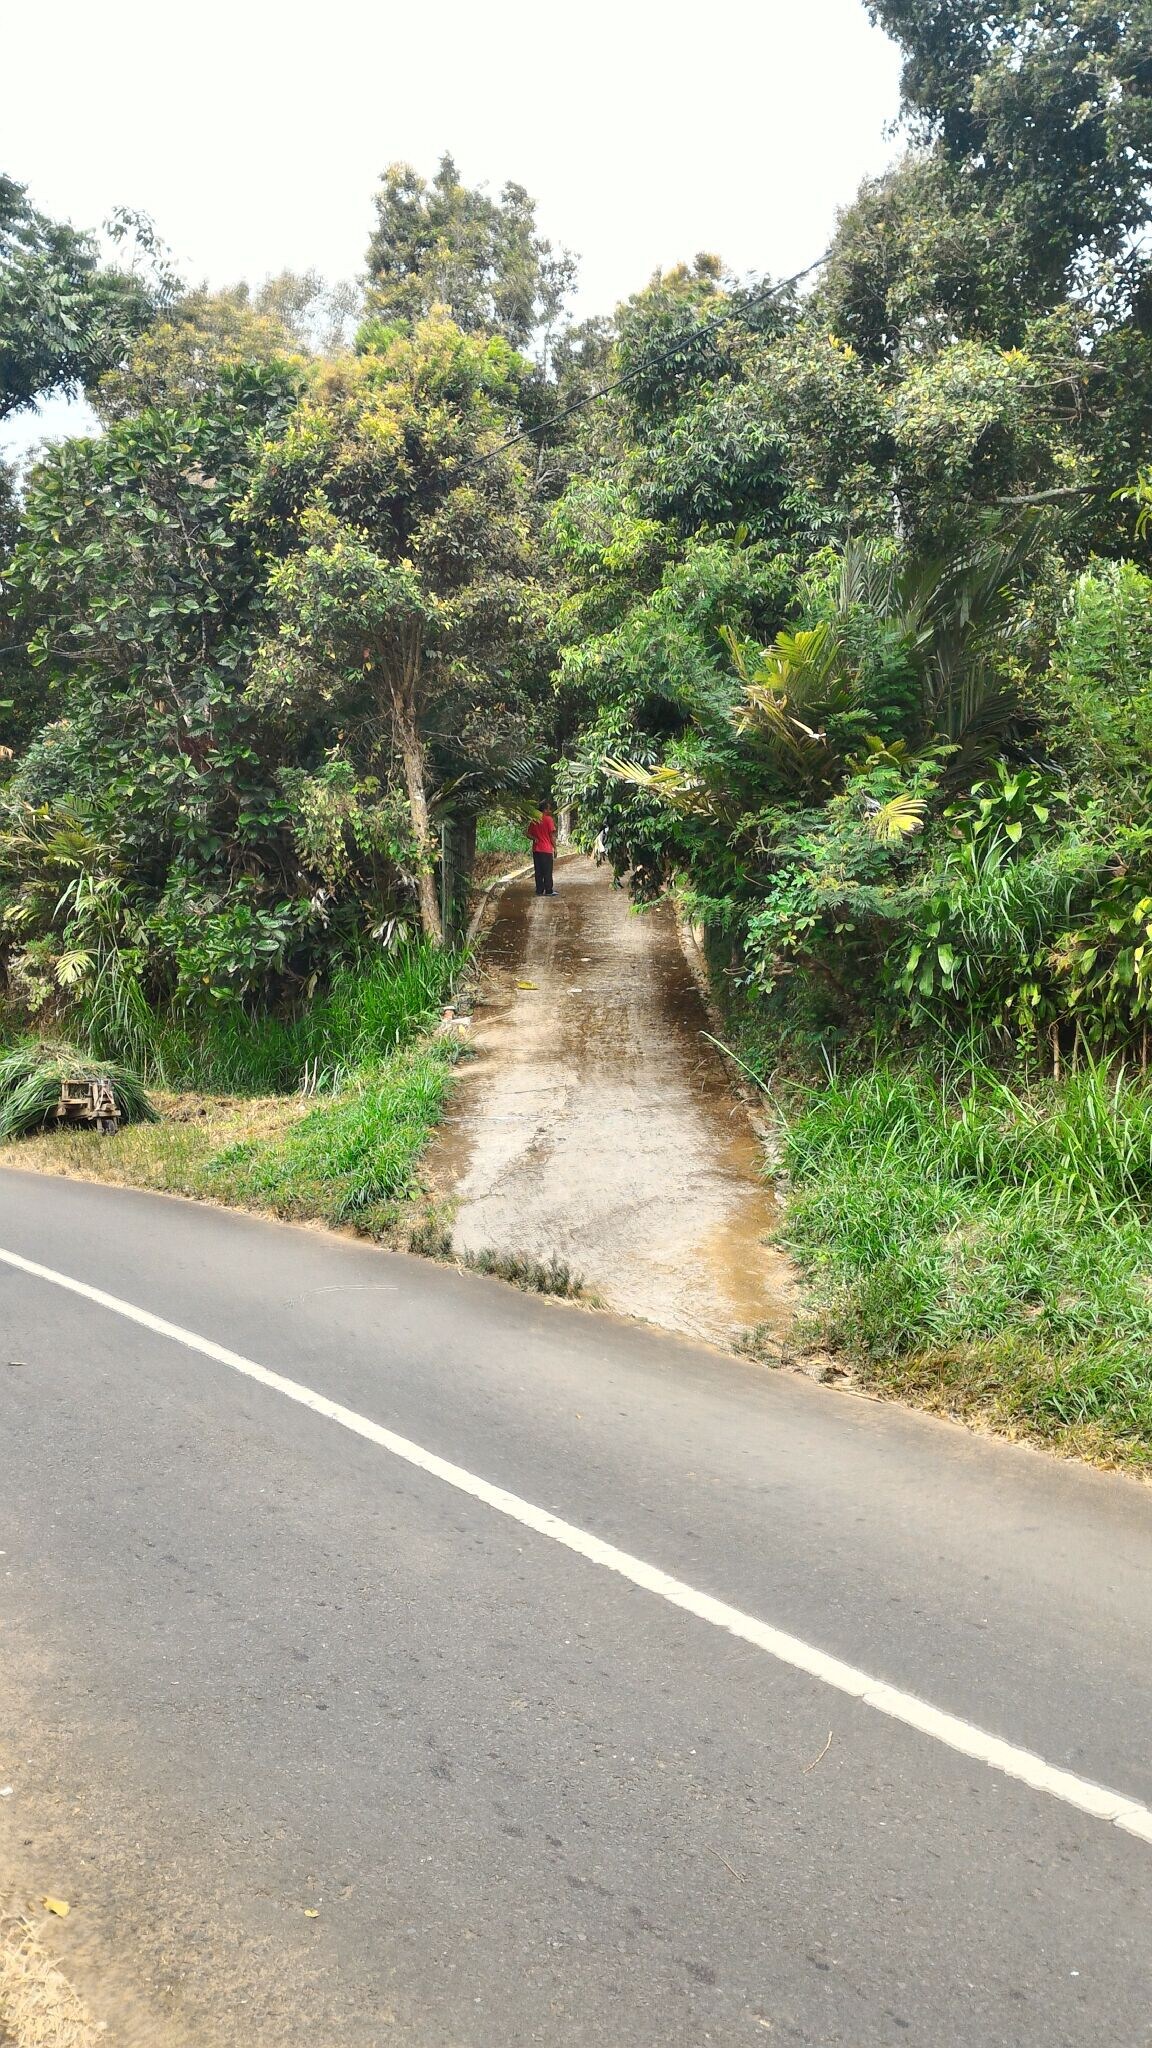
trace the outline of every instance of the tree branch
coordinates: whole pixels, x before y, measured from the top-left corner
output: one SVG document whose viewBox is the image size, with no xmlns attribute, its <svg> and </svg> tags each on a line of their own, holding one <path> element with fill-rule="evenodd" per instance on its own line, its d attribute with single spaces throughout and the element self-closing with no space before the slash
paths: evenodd
<svg viewBox="0 0 1152 2048">
<path fill-rule="evenodd" d="M 1088 494 L 1097 494 L 1108 487 L 1101 484 L 1083 484 L 1085 485 L 1059 487 L 1037 492 L 1014 496 L 1003 496 L 993 500 L 998 506 L 1027 506 Z"/>
</svg>

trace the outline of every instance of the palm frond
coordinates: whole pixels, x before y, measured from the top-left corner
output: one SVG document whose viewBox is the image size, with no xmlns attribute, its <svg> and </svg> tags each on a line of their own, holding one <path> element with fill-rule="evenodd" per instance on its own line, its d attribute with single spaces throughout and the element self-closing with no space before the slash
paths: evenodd
<svg viewBox="0 0 1152 2048">
<path fill-rule="evenodd" d="M 927 806 L 924 799 L 902 791 L 869 812 L 867 819 L 867 830 L 878 843 L 888 845 L 898 843 L 922 829 Z"/>
<path fill-rule="evenodd" d="M 858 607 L 880 618 L 888 617 L 901 608 L 896 600 L 896 563 L 891 547 L 859 537 L 850 537 L 845 544 L 841 558 L 839 586 L 837 596 L 839 609 L 845 612 Z"/>
<path fill-rule="evenodd" d="M 847 708 L 853 700 L 854 684 L 841 639 L 831 621 L 823 621 L 811 629 L 780 633 L 769 647 L 752 650 L 728 636 L 729 647 L 739 646 L 742 694 L 731 715 L 738 731 L 755 735 L 768 747 L 780 772 L 796 783 L 819 782 L 837 774 L 840 764 L 829 749 L 823 723 L 830 714 Z"/>
<path fill-rule="evenodd" d="M 712 815 L 713 801 L 702 783 L 680 770 L 666 764 L 650 769 L 637 763 L 606 755 L 599 763 L 601 771 L 612 779 L 623 782 L 657 797 L 677 810 L 700 815 Z"/>
</svg>

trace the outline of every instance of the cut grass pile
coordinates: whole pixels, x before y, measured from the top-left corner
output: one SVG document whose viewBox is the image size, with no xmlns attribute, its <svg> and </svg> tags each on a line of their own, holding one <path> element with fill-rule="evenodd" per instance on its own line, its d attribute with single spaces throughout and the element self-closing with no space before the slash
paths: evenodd
<svg viewBox="0 0 1152 2048">
<path fill-rule="evenodd" d="M 156 1113 L 135 1073 L 117 1063 L 94 1061 L 63 1043 L 32 1041 L 21 1044 L 0 1057 L 0 1143 L 42 1128 L 59 1103 L 62 1082 L 107 1079 L 111 1084 L 119 1113 L 125 1122 L 155 1121 Z"/>
<path fill-rule="evenodd" d="M 1091 1065 L 1061 1083 L 1018 1089 L 979 1065 L 944 1073 L 884 1066 L 811 1092 L 789 1125 L 787 1162 L 792 1179 L 785 1236 L 810 1280 L 805 1335 L 826 1349 L 850 1354 L 858 1381 L 884 1391 L 1106 1460 L 1152 1463 L 1152 1092 L 1139 1083 Z"/>
</svg>

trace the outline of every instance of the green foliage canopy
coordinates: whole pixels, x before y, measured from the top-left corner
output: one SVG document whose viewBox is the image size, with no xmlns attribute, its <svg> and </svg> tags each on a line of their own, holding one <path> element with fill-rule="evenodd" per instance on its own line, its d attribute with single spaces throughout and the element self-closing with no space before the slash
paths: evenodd
<svg viewBox="0 0 1152 2048">
<path fill-rule="evenodd" d="M 524 347 L 539 328 L 553 329 L 574 281 L 575 261 L 567 251 L 557 251 L 537 231 L 535 204 L 521 184 L 507 183 L 497 198 L 463 184 L 453 159 L 445 154 L 431 182 L 403 162 L 388 166 L 376 197 L 376 224 L 368 250 L 369 314 L 381 326 L 414 325 L 441 307 L 463 331 L 502 335 L 516 348 Z"/>
<path fill-rule="evenodd" d="M 0 173 L 0 419 L 33 405 L 39 397 L 58 389 L 93 388 L 100 377 L 120 361 L 133 338 L 143 330 L 175 290 L 175 281 L 148 222 L 124 210 L 109 224 L 115 240 L 133 240 L 148 269 L 119 268 L 102 262 L 95 237 L 49 218 L 32 207 L 26 188 Z"/>
</svg>

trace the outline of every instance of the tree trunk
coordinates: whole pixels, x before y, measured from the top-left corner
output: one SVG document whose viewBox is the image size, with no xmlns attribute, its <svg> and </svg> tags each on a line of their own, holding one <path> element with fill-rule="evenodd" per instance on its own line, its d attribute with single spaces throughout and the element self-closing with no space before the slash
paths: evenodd
<svg viewBox="0 0 1152 2048">
<path fill-rule="evenodd" d="M 413 835 L 420 857 L 417 880 L 421 925 L 425 937 L 437 945 L 443 945 L 443 931 L 433 863 L 433 844 L 425 785 L 425 764 L 416 711 L 418 678 L 422 651 L 422 637 L 419 627 L 413 628 L 401 673 L 390 679 L 390 699 L 395 737 L 403 765 Z"/>
</svg>

